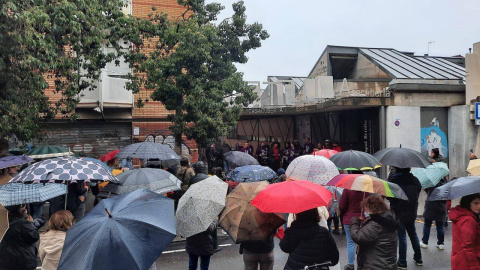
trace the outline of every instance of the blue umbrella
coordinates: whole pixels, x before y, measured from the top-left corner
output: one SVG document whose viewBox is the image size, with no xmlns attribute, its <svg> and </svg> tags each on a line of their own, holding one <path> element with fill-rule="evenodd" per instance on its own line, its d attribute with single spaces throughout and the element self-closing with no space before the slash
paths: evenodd
<svg viewBox="0 0 480 270">
<path fill-rule="evenodd" d="M 441 186 L 434 189 L 431 193 L 427 200 L 429 201 L 442 200 L 450 200 L 465 196 L 476 193 L 480 193 L 480 177 L 476 176 L 471 176 L 469 177 L 462 177 L 451 181 Z"/>
<path fill-rule="evenodd" d="M 230 181 L 243 182 L 249 182 L 268 181 L 272 181 L 278 178 L 278 176 L 273 170 L 268 167 L 259 165 L 248 165 L 246 166 L 238 167 L 231 171 L 225 178 Z"/>
<path fill-rule="evenodd" d="M 85 270 L 94 269 L 111 270 L 118 269 L 127 269 L 131 270 L 140 269 L 148 269 L 155 261 L 176 236 L 174 212 L 174 205 L 173 201 L 146 189 L 140 189 L 135 191 L 103 200 L 75 225 L 68 230 L 58 269 L 72 270 L 79 269 Z"/>
<path fill-rule="evenodd" d="M 16 166 L 25 164 L 34 161 L 33 159 L 24 155 L 20 155 L 22 156 L 8 156 L 0 158 L 0 169 Z"/>
<path fill-rule="evenodd" d="M 5 206 L 18 205 L 39 202 L 44 202 L 52 198 L 66 194 L 66 185 L 58 184 L 33 184 L 13 183 L 8 184 L 0 186 L 0 203 Z"/>
<path fill-rule="evenodd" d="M 97 159 L 88 157 L 83 157 L 82 159 L 94 162 L 102 166 L 102 167 L 110 172 L 111 172 L 114 170 L 105 163 Z"/>
</svg>

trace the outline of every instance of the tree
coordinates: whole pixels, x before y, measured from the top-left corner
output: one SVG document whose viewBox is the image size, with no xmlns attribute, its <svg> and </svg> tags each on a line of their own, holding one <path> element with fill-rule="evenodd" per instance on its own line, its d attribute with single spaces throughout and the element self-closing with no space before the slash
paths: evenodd
<svg viewBox="0 0 480 270">
<path fill-rule="evenodd" d="M 161 101 L 171 113 L 168 118 L 173 124 L 169 127 L 175 137 L 177 154 L 181 152 L 182 133 L 189 139 L 194 139 L 200 147 L 204 147 L 214 140 L 228 132 L 229 128 L 235 125 L 241 113 L 242 105 L 248 105 L 256 99 L 256 95 L 243 79 L 243 74 L 237 71 L 235 63 L 245 64 L 248 60 L 246 53 L 261 46 L 261 41 L 268 38 L 268 34 L 259 23 L 246 24 L 245 5 L 242 1 L 232 4 L 234 15 L 216 24 L 217 15 L 225 8 L 217 3 L 205 4 L 205 0 L 178 0 L 179 4 L 185 6 L 186 10 L 182 16 L 173 21 L 167 14 L 150 15 L 150 23 L 144 23 L 139 30 L 154 50 L 148 53 L 141 53 L 141 48 L 137 48 L 136 52 L 129 60 L 136 73 L 128 87 L 137 92 L 142 85 L 147 89 L 153 90 L 151 98 L 156 101 Z"/>
<path fill-rule="evenodd" d="M 75 118 L 74 110 L 80 98 L 79 93 L 88 88 L 93 89 L 102 69 L 109 62 L 113 61 L 125 52 L 123 44 L 118 42 L 129 31 L 127 26 L 133 22 L 131 18 L 124 15 L 122 9 L 126 3 L 121 0 L 34 0 L 28 1 L 0 0 L 0 138 L 6 138 L 14 134 L 19 139 L 25 141 L 42 136 L 40 130 L 47 121 L 52 120 L 58 112 L 66 117 Z M 47 79 L 53 79 L 56 93 L 61 94 L 60 101 L 53 103 L 43 93 L 48 87 Z M 107 54 L 103 52 L 103 46 L 115 47 L 116 52 Z"/>
</svg>

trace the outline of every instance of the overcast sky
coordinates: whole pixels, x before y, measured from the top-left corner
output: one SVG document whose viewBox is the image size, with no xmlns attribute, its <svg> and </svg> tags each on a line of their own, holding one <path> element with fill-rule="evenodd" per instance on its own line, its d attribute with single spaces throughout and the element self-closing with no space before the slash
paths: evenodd
<svg viewBox="0 0 480 270">
<path fill-rule="evenodd" d="M 402 51 L 409 51 L 421 55 L 426 54 L 428 41 L 435 41 L 430 46 L 430 55 L 441 56 L 465 55 L 475 42 L 480 42 L 480 0 L 474 0 L 357 0 L 244 0 L 249 23 L 259 21 L 270 34 L 270 38 L 263 42 L 262 47 L 248 53 L 249 60 L 247 64 L 238 66 L 239 71 L 244 72 L 244 79 L 250 81 L 265 81 L 268 75 L 282 75 L 307 76 L 315 63 L 327 45 L 332 45 L 393 48 Z M 232 12 L 231 5 L 235 0 L 207 0 L 207 2 L 219 2 L 227 7 L 222 13 L 222 17 L 230 16 Z"/>
</svg>

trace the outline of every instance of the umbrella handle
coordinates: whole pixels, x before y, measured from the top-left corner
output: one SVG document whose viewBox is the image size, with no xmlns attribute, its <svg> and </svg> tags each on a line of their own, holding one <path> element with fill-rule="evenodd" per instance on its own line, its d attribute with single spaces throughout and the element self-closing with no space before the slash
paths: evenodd
<svg viewBox="0 0 480 270">
<path fill-rule="evenodd" d="M 106 208 L 105 209 L 108 214 L 109 218 L 112 218 L 112 215 L 110 211 Z"/>
</svg>

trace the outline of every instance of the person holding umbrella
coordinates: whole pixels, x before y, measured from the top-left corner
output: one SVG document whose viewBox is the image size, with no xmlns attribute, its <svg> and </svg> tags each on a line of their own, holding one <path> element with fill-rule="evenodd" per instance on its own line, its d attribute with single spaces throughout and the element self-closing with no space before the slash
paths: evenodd
<svg viewBox="0 0 480 270">
<path fill-rule="evenodd" d="M 430 234 L 431 226 L 434 220 L 435 222 L 437 233 L 437 242 L 436 247 L 440 250 L 444 250 L 444 224 L 446 220 L 447 216 L 447 200 L 429 201 L 428 198 L 425 202 L 425 206 L 423 215 L 424 219 L 423 237 L 420 243 L 420 246 L 425 249 L 428 248 L 428 242 Z M 425 191 L 428 197 L 434 189 L 443 185 L 448 182 L 444 178 L 434 187 L 427 188 Z"/>
<path fill-rule="evenodd" d="M 313 208 L 296 214 L 296 219 L 292 224 L 285 232 L 284 237 L 280 242 L 280 247 L 284 252 L 289 253 L 289 257 L 285 266 L 285 270 L 295 270 L 314 265 L 332 266 L 337 264 L 339 260 L 339 254 L 336 243 L 328 229 L 319 225 L 320 219 L 317 208 Z"/>
<path fill-rule="evenodd" d="M 453 225 L 452 232 L 453 238 L 451 260 L 451 270 L 476 269 L 480 269 L 480 226 L 478 222 L 480 213 L 480 194 L 478 193 L 473 194 L 462 197 L 458 206 L 450 210 L 449 217 L 452 221 Z"/>
<path fill-rule="evenodd" d="M 9 227 L 3 239 L 0 243 L 0 269 L 34 270 L 37 266 L 37 248 L 35 244 L 39 238 L 39 234 L 37 229 L 33 224 L 33 218 L 27 214 L 26 205 L 15 205 L 5 207 L 8 211 Z"/>
<path fill-rule="evenodd" d="M 216 226 L 216 222 L 212 222 L 206 230 L 202 232 L 186 238 L 186 251 L 189 255 L 189 270 L 196 270 L 198 266 L 198 260 L 200 257 L 200 270 L 209 270 L 210 258 L 214 253 L 212 234 L 215 232 Z"/>
</svg>

